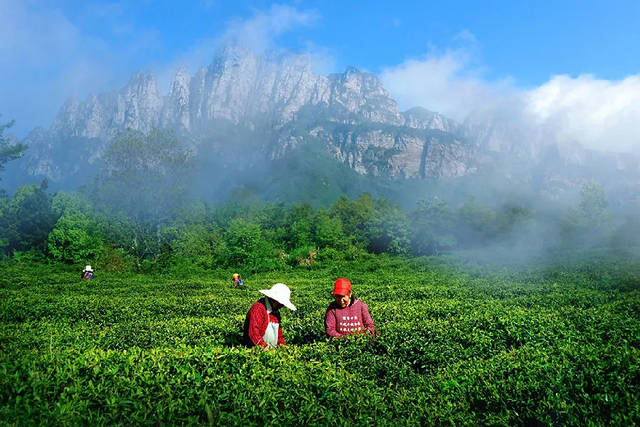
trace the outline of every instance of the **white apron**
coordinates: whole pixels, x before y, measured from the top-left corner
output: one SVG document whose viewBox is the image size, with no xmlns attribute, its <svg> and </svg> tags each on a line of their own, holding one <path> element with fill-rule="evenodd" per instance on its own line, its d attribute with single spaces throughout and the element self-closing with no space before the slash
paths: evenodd
<svg viewBox="0 0 640 427">
<path fill-rule="evenodd" d="M 273 348 L 278 345 L 278 341 L 279 323 L 273 322 L 269 322 L 266 329 L 263 339 L 267 344 L 269 348 Z M 268 314 L 272 313 L 272 308 L 268 298 L 265 298 L 265 304 Z"/>
</svg>

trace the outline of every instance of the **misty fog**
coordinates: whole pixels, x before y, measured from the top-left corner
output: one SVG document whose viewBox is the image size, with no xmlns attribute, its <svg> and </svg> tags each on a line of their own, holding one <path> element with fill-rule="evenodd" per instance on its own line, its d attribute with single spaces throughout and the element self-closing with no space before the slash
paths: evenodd
<svg viewBox="0 0 640 427">
<path fill-rule="evenodd" d="M 256 224 L 276 252 L 334 245 L 313 234 L 324 212 L 343 225 L 352 219 L 337 214 L 337 206 L 348 201 L 364 211 L 360 227 L 342 235 L 347 247 L 409 255 L 435 255 L 478 249 L 527 257 L 570 248 L 636 247 L 640 242 L 640 136 L 635 125 L 640 118 L 640 86 L 637 75 L 609 81 L 590 74 L 550 76 L 546 82 L 523 89 L 508 77 L 487 77 L 475 56 L 478 40 L 466 29 L 457 36 L 458 46 L 440 51 L 436 49 L 369 72 L 350 67 L 339 70 L 329 51 L 312 45 L 290 51 L 278 44 L 278 37 L 294 29 L 312 26 L 321 18 L 317 12 L 276 5 L 245 20 L 231 20 L 217 37 L 205 38 L 177 56 L 156 64 L 135 62 L 128 56 L 133 51 L 109 52 L 103 59 L 95 56 L 104 49 L 95 40 L 87 42 L 87 50 L 79 53 L 73 24 L 58 16 L 37 20 L 60 36 L 54 52 L 79 55 L 78 64 L 58 64 L 62 70 L 52 83 L 52 97 L 29 103 L 35 122 L 29 120 L 14 88 L 1 106 L 4 121 L 18 117 L 18 136 L 4 128 L 3 145 L 27 144 L 23 158 L 6 162 L 1 184 L 5 189 L 2 214 L 7 228 L 3 249 L 6 257 L 30 247 L 13 224 L 28 197 L 40 197 L 48 207 L 66 193 L 85 200 L 82 226 L 105 241 L 104 247 L 123 249 L 131 246 L 118 240 L 127 234 L 108 236 L 114 220 L 140 232 L 157 247 L 136 254 L 137 258 L 159 260 L 162 246 L 176 243 L 159 238 L 162 231 L 197 223 L 223 235 L 230 221 L 219 213 L 231 209 L 233 218 Z M 275 209 L 292 221 L 296 208 L 309 205 L 307 237 L 295 244 L 293 224 L 267 223 L 263 216 Z M 47 252 L 46 236 L 65 213 L 59 208 L 16 228 L 43 228 L 33 244 Z M 16 31 L 16 39 L 35 59 L 44 52 L 40 35 Z M 14 4 L 10 9 L 15 26 L 30 19 L 31 10 Z M 111 58 L 116 62 L 129 61 L 126 69 L 132 77 L 103 63 Z M 17 78 L 17 71 L 10 67 L 2 75 Z M 25 67 L 37 67 L 37 61 L 26 61 Z M 279 226 L 290 236 L 278 235 Z M 26 126 L 41 126 L 27 132 Z"/>
</svg>

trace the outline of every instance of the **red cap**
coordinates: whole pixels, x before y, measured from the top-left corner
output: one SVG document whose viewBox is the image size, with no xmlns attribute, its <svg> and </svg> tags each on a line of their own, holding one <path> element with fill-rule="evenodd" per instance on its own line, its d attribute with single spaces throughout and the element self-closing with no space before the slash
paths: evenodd
<svg viewBox="0 0 640 427">
<path fill-rule="evenodd" d="M 346 278 L 338 278 L 335 283 L 333 294 L 336 295 L 348 295 L 351 290 L 351 282 Z"/>
</svg>

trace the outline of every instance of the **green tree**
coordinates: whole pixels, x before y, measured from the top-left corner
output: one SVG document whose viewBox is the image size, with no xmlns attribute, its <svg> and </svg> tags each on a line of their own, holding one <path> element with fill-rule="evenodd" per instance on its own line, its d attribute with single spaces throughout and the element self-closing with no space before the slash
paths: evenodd
<svg viewBox="0 0 640 427">
<path fill-rule="evenodd" d="M 9 217 L 9 199 L 6 194 L 6 193 L 0 190 L 0 257 L 8 253 L 9 241 L 8 225 Z"/>
<path fill-rule="evenodd" d="M 497 235 L 497 224 L 495 211 L 490 208 L 480 204 L 472 197 L 466 201 L 457 211 L 456 226 L 456 238 L 463 246 L 475 246 L 484 244 L 489 239 Z"/>
<path fill-rule="evenodd" d="M 357 241 L 367 244 L 366 229 L 369 222 L 375 211 L 373 198 L 367 193 L 362 193 L 357 201 L 353 201 L 342 195 L 333 205 L 330 210 L 331 216 L 340 220 L 343 226 L 343 230 L 345 235 L 353 237 Z"/>
<path fill-rule="evenodd" d="M 7 123 L 0 124 L 0 172 L 4 169 L 4 165 L 8 162 L 20 158 L 24 153 L 27 148 L 26 144 L 10 144 L 8 138 L 4 135 L 4 131 L 14 125 L 15 121 L 11 121 Z"/>
<path fill-rule="evenodd" d="M 51 208 L 51 198 L 46 191 L 49 183 L 45 180 L 39 185 L 27 185 L 19 187 L 9 202 L 5 204 L 4 210 L 0 222 L 0 240 L 4 246 L 4 251 L 11 255 L 16 251 L 26 251 L 30 250 L 44 252 L 46 248 L 47 238 L 58 218 Z"/>
<path fill-rule="evenodd" d="M 51 257 L 56 260 L 67 263 L 83 263 L 87 261 L 95 259 L 102 247 L 102 240 L 97 232 L 95 224 L 84 214 L 76 212 L 77 213 L 68 213 L 61 216 L 48 236 L 48 250 Z"/>
<path fill-rule="evenodd" d="M 582 187 L 580 195 L 581 196 L 579 204 L 572 210 L 573 216 L 577 224 L 586 227 L 600 227 L 606 224 L 610 219 L 610 215 L 608 211 L 608 201 L 605 190 L 600 184 L 593 182 L 587 182 Z"/>
<path fill-rule="evenodd" d="M 314 225 L 313 229 L 314 241 L 319 248 L 333 247 L 334 248 L 345 248 L 350 242 L 344 235 L 341 221 L 335 217 L 331 217 L 327 209 L 321 208 L 316 213 L 313 221 Z"/>
<path fill-rule="evenodd" d="M 397 206 L 385 199 L 378 199 L 375 204 L 375 209 L 366 224 L 366 233 L 369 250 L 375 253 L 385 252 L 395 254 L 406 254 L 409 246 L 408 222 L 405 212 Z"/>
<path fill-rule="evenodd" d="M 107 212 L 121 212 L 135 219 L 157 223 L 169 220 L 189 199 L 188 187 L 192 176 L 192 156 L 190 151 L 183 147 L 173 133 L 159 130 L 154 130 L 147 134 L 135 131 L 127 131 L 115 139 L 109 146 L 104 156 L 104 165 L 97 177 L 94 190 L 90 196 Z"/>
<path fill-rule="evenodd" d="M 278 203 L 266 203 L 262 205 L 261 214 L 255 218 L 259 223 L 263 231 L 266 238 L 278 247 L 286 247 L 288 240 L 288 230 L 289 226 L 288 217 L 288 211 L 283 202 Z"/>
<path fill-rule="evenodd" d="M 215 267 L 215 260 L 224 255 L 226 247 L 222 234 L 214 224 L 198 223 L 179 225 L 168 227 L 162 231 L 163 236 L 168 242 L 171 247 L 172 252 L 173 262 L 179 264 L 184 264 L 196 266 L 202 269 L 210 269 Z"/>
<path fill-rule="evenodd" d="M 313 246 L 313 219 L 314 215 L 313 208 L 308 204 L 303 204 L 301 205 L 293 205 L 290 210 L 288 217 L 288 223 L 290 224 L 289 237 L 289 245 L 290 249 L 301 247 Z"/>
<path fill-rule="evenodd" d="M 90 215 L 94 212 L 91 204 L 87 197 L 83 194 L 74 192 L 70 193 L 63 191 L 59 191 L 52 196 L 51 203 L 52 210 L 56 215 L 61 216 L 64 214 L 73 214 L 80 213 L 86 215 Z"/>
<path fill-rule="evenodd" d="M 425 255 L 438 254 L 442 251 L 454 249 L 457 244 L 457 240 L 455 236 L 454 214 L 445 201 L 436 199 L 433 200 L 420 202 L 415 210 L 410 213 L 409 218 L 411 233 L 411 244 L 414 255 Z"/>
<path fill-rule="evenodd" d="M 224 236 L 226 246 L 226 250 L 221 254 L 220 264 L 230 267 L 237 268 L 243 267 L 250 271 L 254 272 L 272 269 L 276 267 L 277 261 L 276 251 L 272 243 L 266 239 L 258 223 L 248 221 L 240 218 L 232 220 Z"/>
<path fill-rule="evenodd" d="M 534 213 L 531 209 L 515 203 L 507 203 L 496 212 L 496 230 L 498 234 L 496 237 L 502 237 L 511 235 L 521 233 L 525 230 L 530 229 L 534 224 Z"/>
<path fill-rule="evenodd" d="M 578 245 L 592 245 L 603 244 L 612 231 L 611 213 L 608 210 L 608 201 L 605 190 L 600 184 L 592 182 L 588 182 L 583 185 L 580 194 L 580 200 L 577 205 L 568 209 L 564 222 L 564 232 L 565 244 Z"/>
</svg>

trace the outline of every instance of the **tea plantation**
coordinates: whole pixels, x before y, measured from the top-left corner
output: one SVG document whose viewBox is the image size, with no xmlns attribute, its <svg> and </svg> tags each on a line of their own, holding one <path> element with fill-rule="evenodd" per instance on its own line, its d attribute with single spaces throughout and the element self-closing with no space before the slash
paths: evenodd
<svg viewBox="0 0 640 427">
<path fill-rule="evenodd" d="M 305 424 L 590 425 L 631 425 L 640 423 L 640 265 L 637 258 L 585 259 L 581 261 L 500 268 L 432 258 L 407 260 L 380 256 L 318 270 L 306 267 L 245 277 L 245 289 L 232 289 L 228 272 L 179 276 L 97 272 L 95 280 L 81 282 L 78 268 L 0 263 L 0 423 L 4 425 L 151 424 Z M 240 346 L 244 315 L 262 289 L 280 281 L 289 285 L 298 311 L 282 310 L 282 326 L 289 346 L 267 351 Z M 323 317 L 335 278 L 348 276 L 354 284 L 354 294 L 367 303 L 380 334 L 330 341 L 324 337 Z"/>
</svg>

